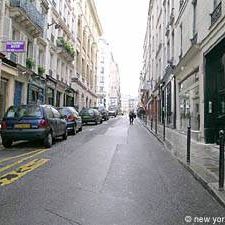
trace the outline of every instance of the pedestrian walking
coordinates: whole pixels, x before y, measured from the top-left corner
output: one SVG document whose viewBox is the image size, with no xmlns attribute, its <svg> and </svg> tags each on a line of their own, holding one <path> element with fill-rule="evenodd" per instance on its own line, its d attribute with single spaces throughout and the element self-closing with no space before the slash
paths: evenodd
<svg viewBox="0 0 225 225">
<path fill-rule="evenodd" d="M 136 116 L 133 110 L 132 109 L 129 113 L 129 117 L 130 125 L 134 125 L 133 124 L 134 119 Z"/>
</svg>

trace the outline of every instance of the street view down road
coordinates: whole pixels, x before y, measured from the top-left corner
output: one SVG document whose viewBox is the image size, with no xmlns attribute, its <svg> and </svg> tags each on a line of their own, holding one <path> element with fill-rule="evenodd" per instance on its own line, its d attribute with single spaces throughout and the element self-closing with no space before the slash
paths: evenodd
<svg viewBox="0 0 225 225">
<path fill-rule="evenodd" d="M 203 223 L 193 222 L 194 218 L 207 217 L 211 220 L 203 224 L 224 224 L 214 222 L 212 218 L 221 218 L 224 214 L 224 209 L 180 163 L 145 129 L 136 118 L 133 125 L 129 125 L 127 116 L 121 116 L 97 126 L 88 125 L 83 127 L 83 131 L 73 136 L 69 136 L 67 141 L 57 140 L 51 149 L 45 149 L 38 143 L 16 143 L 7 150 L 2 147 L 0 155 L 0 225 L 7 225 L 141 225 L 168 225 L 199 224 Z"/>
</svg>

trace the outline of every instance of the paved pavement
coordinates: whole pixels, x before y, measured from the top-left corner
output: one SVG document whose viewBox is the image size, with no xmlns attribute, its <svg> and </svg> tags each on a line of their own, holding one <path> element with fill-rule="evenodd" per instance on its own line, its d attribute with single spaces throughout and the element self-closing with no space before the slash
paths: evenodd
<svg viewBox="0 0 225 225">
<path fill-rule="evenodd" d="M 132 127 L 128 123 L 128 119 L 124 117 L 110 120 L 102 125 L 85 127 L 84 131 L 74 136 L 69 137 L 68 141 L 59 141 L 50 149 L 44 149 L 37 143 L 20 143 L 7 150 L 0 151 L 0 184 L 7 184 L 0 187 L 0 224 L 5 225 L 65 225 L 69 224 L 80 225 L 166 225 L 203 224 L 200 217 L 207 217 L 210 221 L 204 224 L 213 224 L 213 218 L 221 218 L 225 216 L 225 210 L 180 163 L 164 148 L 160 142 L 137 122 Z M 1 183 L 5 173 L 11 174 L 8 178 L 13 182 L 9 184 Z M 14 172 L 7 172 L 13 170 L 23 175 L 17 179 Z M 20 154 L 22 158 L 16 158 Z M 189 223 L 185 222 L 185 217 Z"/>
<path fill-rule="evenodd" d="M 151 131 L 150 124 L 147 124 L 140 120 L 138 121 L 147 128 L 151 133 L 157 137 L 160 142 L 163 143 L 167 150 L 181 162 L 183 166 L 191 172 L 205 187 L 209 191 L 214 195 L 214 197 L 224 205 L 225 205 L 225 191 L 218 191 L 219 171 L 219 146 L 217 145 L 208 144 L 200 143 L 192 140 L 191 147 L 191 163 L 189 166 L 186 161 L 187 157 L 186 142 L 184 146 L 181 140 L 180 145 L 179 144 L 179 139 L 177 139 L 176 144 L 167 139 L 163 142 L 163 138 L 159 132 L 156 136 L 154 131 Z M 178 137 L 179 138 L 179 134 Z"/>
</svg>

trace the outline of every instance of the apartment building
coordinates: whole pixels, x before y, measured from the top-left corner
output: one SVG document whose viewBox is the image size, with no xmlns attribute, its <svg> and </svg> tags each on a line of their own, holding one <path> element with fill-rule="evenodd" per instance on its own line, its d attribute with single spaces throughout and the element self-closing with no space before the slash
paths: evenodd
<svg viewBox="0 0 225 225">
<path fill-rule="evenodd" d="M 97 72 L 98 46 L 98 40 L 102 34 L 102 29 L 100 21 L 97 12 L 95 4 L 93 0 L 78 0 L 76 5 L 77 17 L 77 26 L 76 49 L 76 61 L 75 66 L 76 70 L 76 74 L 72 81 L 75 83 L 72 83 L 72 87 L 77 88 L 76 103 L 79 109 L 86 107 L 97 106 L 97 94 L 96 96 L 97 88 Z"/>
<path fill-rule="evenodd" d="M 141 78 L 142 86 L 140 84 L 141 95 L 148 110 L 148 118 L 154 125 L 156 132 L 161 129 L 161 125 L 165 123 L 168 133 L 173 127 L 180 133 L 186 133 L 187 126 L 191 124 L 192 134 L 192 138 L 205 143 L 215 143 L 218 138 L 218 131 L 225 128 L 224 116 L 225 112 L 224 93 L 225 88 L 224 75 L 224 56 L 225 32 L 224 28 L 225 24 L 225 2 L 218 0 L 213 1 L 209 0 L 195 0 L 191 1 L 187 0 L 164 0 L 160 1 L 150 0 L 149 5 L 148 25 L 146 31 L 144 50 L 149 52 L 150 60 L 144 52 L 144 60 L 145 64 L 149 64 L 150 73 L 147 66 L 142 67 L 142 74 Z M 145 83 L 149 84 L 142 88 Z"/>
<path fill-rule="evenodd" d="M 121 107 L 121 95 L 120 84 L 120 80 L 119 67 L 114 58 L 113 54 L 111 53 L 110 59 L 109 76 L 109 108 L 114 108 L 120 111 Z"/>
<path fill-rule="evenodd" d="M 97 81 L 97 91 L 98 101 L 98 105 L 102 105 L 107 108 L 109 107 L 109 86 L 110 70 L 111 50 L 109 43 L 104 39 L 102 37 L 99 41 L 99 47 L 98 62 Z"/>
<path fill-rule="evenodd" d="M 31 1 L 23 0 L 1 0 L 0 5 L 0 50 L 1 54 L 0 69 L 1 88 L 0 95 L 0 117 L 1 119 L 6 109 L 11 105 L 17 105 L 29 103 L 44 103 L 56 106 L 61 106 L 66 105 L 75 106 L 79 109 L 96 104 L 96 82 L 97 60 L 97 41 L 102 32 L 96 9 L 93 1 L 89 0 L 84 1 L 72 0 L 35 0 Z"/>
</svg>

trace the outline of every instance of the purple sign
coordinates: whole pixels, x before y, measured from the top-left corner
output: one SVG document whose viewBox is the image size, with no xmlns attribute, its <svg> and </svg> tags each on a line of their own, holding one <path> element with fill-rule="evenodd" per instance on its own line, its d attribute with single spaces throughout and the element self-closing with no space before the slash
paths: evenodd
<svg viewBox="0 0 225 225">
<path fill-rule="evenodd" d="M 25 52 L 25 41 L 7 41 L 6 44 L 6 52 Z"/>
</svg>

